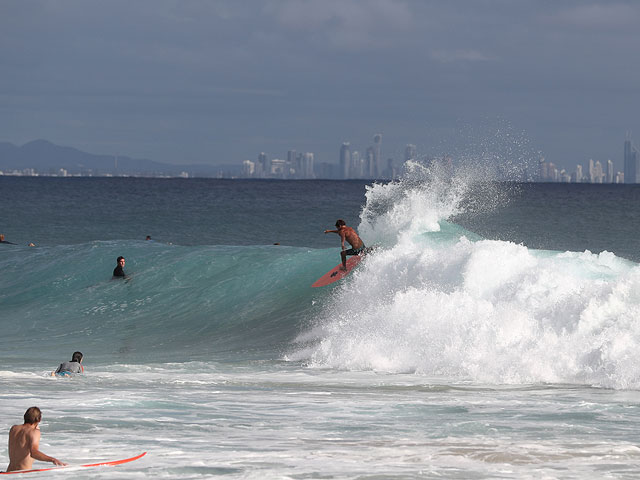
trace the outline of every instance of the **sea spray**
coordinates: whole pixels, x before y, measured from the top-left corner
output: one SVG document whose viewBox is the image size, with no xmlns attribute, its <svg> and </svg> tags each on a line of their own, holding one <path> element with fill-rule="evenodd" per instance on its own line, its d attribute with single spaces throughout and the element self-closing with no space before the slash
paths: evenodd
<svg viewBox="0 0 640 480">
<path fill-rule="evenodd" d="M 609 253 L 539 251 L 509 242 L 480 239 L 447 221 L 459 212 L 468 186 L 459 178 L 445 179 L 430 175 L 428 170 L 417 168 L 424 181 L 416 181 L 416 176 L 386 185 L 375 185 L 368 189 L 360 227 L 362 237 L 381 243 L 381 248 L 365 258 L 360 267 L 325 298 L 323 308 L 307 330 L 298 337 L 300 348 L 289 354 L 288 358 L 307 362 L 310 366 L 352 370 L 372 370 L 393 373 L 412 373 L 494 384 L 524 384 L 545 382 L 586 384 L 620 389 L 640 387 L 640 364 L 635 353 L 640 343 L 640 267 Z"/>
</svg>

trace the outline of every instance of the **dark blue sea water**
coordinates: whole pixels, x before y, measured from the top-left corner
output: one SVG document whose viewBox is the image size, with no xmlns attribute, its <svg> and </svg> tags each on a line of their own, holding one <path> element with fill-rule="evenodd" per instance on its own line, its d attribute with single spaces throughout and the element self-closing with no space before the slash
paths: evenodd
<svg viewBox="0 0 640 480">
<path fill-rule="evenodd" d="M 33 242 L 39 245 L 66 245 L 109 240 L 141 240 L 150 234 L 155 241 L 185 245 L 267 245 L 278 242 L 285 245 L 319 248 L 335 246 L 334 239 L 317 234 L 341 216 L 355 224 L 365 203 L 365 181 L 272 181 L 193 179 L 0 177 L 0 191 L 3 199 L 0 226 L 7 239 L 23 245 Z M 474 185 L 465 193 L 464 208 L 453 220 L 485 237 L 520 243 L 532 248 L 599 252 L 605 250 L 640 262 L 640 215 L 637 211 L 640 204 L 640 185 L 557 184 L 514 184 L 505 184 L 497 188 L 486 189 L 481 185 Z"/>
<path fill-rule="evenodd" d="M 144 240 L 147 234 L 159 242 L 180 245 L 268 245 L 278 242 L 284 245 L 322 247 L 336 244 L 322 235 L 324 228 L 333 225 L 340 215 L 356 221 L 364 203 L 365 183 L 360 181 L 271 181 L 196 179 L 97 178 L 38 178 L 0 177 L 0 191 L 4 200 L 1 224 L 7 239 L 25 245 L 31 242 L 41 245 L 66 245 L 109 240 Z"/>
<path fill-rule="evenodd" d="M 640 185 L 531 183 L 518 185 L 516 189 L 506 189 L 507 193 L 500 200 L 500 207 L 484 212 L 465 212 L 454 220 L 486 238 L 499 239 L 523 244 L 531 248 L 541 249 L 601 252 L 605 250 L 635 261 L 640 261 Z M 468 196 L 484 198 L 480 187 Z M 492 205 L 496 203 L 490 197 L 487 202 Z"/>
<path fill-rule="evenodd" d="M 44 409 L 42 450 L 73 464 L 125 457 L 147 450 L 148 456 L 130 465 L 88 472 L 73 471 L 74 478 L 422 478 L 634 478 L 640 463 L 640 295 L 638 190 L 637 186 L 480 183 L 467 178 L 442 179 L 418 167 L 398 181 L 379 185 L 352 181 L 272 181 L 109 178 L 0 178 L 0 232 L 17 245 L 0 244 L 0 420 L 7 430 L 33 404 Z M 344 280 L 324 289 L 310 288 L 313 281 L 339 262 L 339 237 L 323 234 L 339 217 L 356 227 L 366 243 L 380 247 Z M 85 376 L 58 380 L 49 374 L 76 349 L 85 353 Z M 118 255 L 125 256 L 128 281 L 110 279 Z"/>
</svg>

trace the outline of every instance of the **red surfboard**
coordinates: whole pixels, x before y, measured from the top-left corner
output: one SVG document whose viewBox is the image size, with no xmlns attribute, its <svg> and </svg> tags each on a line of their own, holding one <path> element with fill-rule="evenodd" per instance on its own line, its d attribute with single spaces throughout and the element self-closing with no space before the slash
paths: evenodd
<svg viewBox="0 0 640 480">
<path fill-rule="evenodd" d="M 337 281 L 345 277 L 362 259 L 362 255 L 356 255 L 348 258 L 347 261 L 347 270 L 342 270 L 342 263 L 341 263 L 332 269 L 313 283 L 311 287 L 322 287 L 328 285 Z"/>
<path fill-rule="evenodd" d="M 46 471 L 62 469 L 72 467 L 90 467 L 107 466 L 111 466 L 118 465 L 130 462 L 139 459 L 144 456 L 148 452 L 144 452 L 141 454 L 130 458 L 112 461 L 101 462 L 92 464 L 76 465 L 58 466 L 46 468 L 38 469 L 23 470 L 8 472 L 0 472 L 0 474 L 18 474 L 39 472 Z"/>
</svg>

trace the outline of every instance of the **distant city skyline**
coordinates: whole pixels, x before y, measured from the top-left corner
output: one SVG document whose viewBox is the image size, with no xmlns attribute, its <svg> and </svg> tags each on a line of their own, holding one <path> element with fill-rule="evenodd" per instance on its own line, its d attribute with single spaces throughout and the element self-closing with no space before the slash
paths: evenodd
<svg viewBox="0 0 640 480">
<path fill-rule="evenodd" d="M 102 159 L 99 167 L 84 167 L 80 169 L 50 165 L 44 168 L 36 168 L 29 161 L 29 156 L 22 155 L 22 168 L 3 168 L 2 146 L 0 142 L 0 175 L 45 176 L 141 176 L 198 177 L 280 179 L 345 179 L 388 180 L 398 178 L 406 161 L 415 160 L 426 163 L 441 162 L 453 174 L 457 159 L 450 155 L 433 156 L 419 153 L 415 144 L 406 144 L 401 158 L 390 157 L 383 161 L 382 134 L 374 134 L 364 156 L 357 150 L 351 150 L 351 142 L 345 140 L 339 148 L 336 162 L 316 162 L 314 152 L 300 152 L 290 149 L 282 159 L 261 151 L 254 161 L 247 159 L 235 167 L 230 165 L 208 173 L 193 170 L 207 165 L 185 166 L 184 170 L 175 170 L 181 165 L 160 163 L 149 160 L 133 160 L 144 164 L 137 170 L 129 164 L 132 160 L 125 156 L 122 160 L 124 170 L 118 171 L 118 156 L 100 155 L 85 153 L 66 146 L 58 146 L 42 140 L 30 142 L 22 147 L 38 144 L 50 145 L 55 151 L 74 152 L 70 156 L 85 155 Z M 501 176 L 498 169 L 494 180 L 579 183 L 640 183 L 640 153 L 628 131 L 623 146 L 624 154 L 621 161 L 624 166 L 624 171 L 616 170 L 612 158 L 604 161 L 590 159 L 578 164 L 571 171 L 541 156 L 534 171 L 524 168 L 520 171 L 510 172 L 510 177 Z M 173 173 L 168 173 L 167 167 L 174 169 Z M 43 161 L 41 152 L 38 161 Z"/>
<path fill-rule="evenodd" d="M 537 181 L 545 181 L 571 183 L 620 183 L 635 184 L 640 183 L 640 153 L 634 144 L 628 131 L 624 144 L 624 153 L 622 161 L 623 170 L 619 171 L 614 168 L 614 163 L 610 158 L 604 161 L 590 159 L 584 164 L 576 164 L 574 171 L 568 171 L 563 167 L 558 167 L 554 162 L 548 162 L 543 158 L 540 159 L 537 175 Z"/>
</svg>

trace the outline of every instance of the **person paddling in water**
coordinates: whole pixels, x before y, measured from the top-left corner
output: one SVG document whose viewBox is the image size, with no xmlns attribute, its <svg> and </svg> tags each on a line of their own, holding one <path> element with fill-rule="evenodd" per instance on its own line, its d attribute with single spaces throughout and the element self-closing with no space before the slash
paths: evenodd
<svg viewBox="0 0 640 480">
<path fill-rule="evenodd" d="M 325 230 L 324 233 L 335 233 L 339 235 L 341 239 L 341 248 L 342 270 L 346 270 L 347 256 L 359 255 L 364 252 L 366 247 L 354 229 L 347 226 L 344 220 L 338 219 L 335 225 L 338 230 Z M 353 247 L 345 251 L 345 240 Z"/>
<path fill-rule="evenodd" d="M 84 372 L 84 368 L 82 364 L 83 354 L 78 351 L 73 353 L 71 361 L 61 363 L 57 370 L 51 374 L 53 375 L 64 376 L 69 376 L 73 374 L 80 374 Z"/>
</svg>

